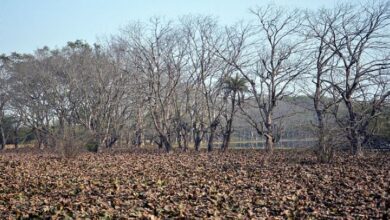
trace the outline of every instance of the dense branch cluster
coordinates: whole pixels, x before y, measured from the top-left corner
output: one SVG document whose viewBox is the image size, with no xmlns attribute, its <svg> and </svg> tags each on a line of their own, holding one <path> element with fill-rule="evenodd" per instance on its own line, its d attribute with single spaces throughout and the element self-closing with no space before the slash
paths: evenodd
<svg viewBox="0 0 390 220">
<path fill-rule="evenodd" d="M 185 16 L 176 21 L 166 21 L 160 18 L 153 18 L 146 22 L 134 22 L 122 29 L 119 35 L 114 36 L 103 45 L 89 45 L 82 41 L 69 42 L 65 47 L 52 50 L 46 47 L 39 49 L 33 54 L 14 54 L 1 56 L 0 75 L 0 124 L 2 149 L 5 144 L 33 140 L 40 148 L 61 147 L 68 150 L 73 145 L 96 146 L 99 150 L 116 146 L 140 146 L 146 143 L 155 144 L 169 152 L 175 146 L 185 150 L 193 146 L 197 151 L 203 142 L 212 151 L 217 137 L 222 139 L 222 150 L 228 148 L 237 115 L 254 128 L 259 136 L 265 138 L 267 151 L 272 152 L 281 128 L 277 122 L 285 117 L 276 114 L 275 110 L 281 101 L 291 96 L 306 95 L 313 101 L 309 108 L 313 113 L 313 123 L 318 140 L 317 150 L 323 161 L 331 157 L 334 146 L 348 145 L 354 154 L 359 154 L 376 128 L 374 123 L 381 115 L 389 102 L 389 71 L 390 65 L 389 30 L 390 14 L 388 1 L 375 1 L 364 5 L 341 5 L 331 9 L 322 9 L 314 11 L 290 10 L 274 6 L 250 9 L 253 20 L 223 27 L 211 16 Z M 343 133 L 337 141 L 333 140 L 335 127 Z"/>
</svg>

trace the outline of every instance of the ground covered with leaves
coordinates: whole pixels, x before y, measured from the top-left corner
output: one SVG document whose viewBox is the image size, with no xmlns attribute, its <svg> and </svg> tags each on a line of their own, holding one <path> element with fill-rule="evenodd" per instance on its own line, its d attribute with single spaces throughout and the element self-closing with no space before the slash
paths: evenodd
<svg viewBox="0 0 390 220">
<path fill-rule="evenodd" d="M 103 153 L 99 154 L 85 153 L 73 159 L 65 159 L 51 154 L 39 153 L 24 153 L 6 152 L 0 153 L 0 218 L 63 218 L 101 218 L 105 219 L 130 218 L 162 219 L 169 218 L 215 218 L 232 219 L 285 218 L 389 218 L 390 202 L 390 153 L 366 153 L 365 157 L 358 158 L 340 154 L 332 164 L 317 164 L 309 151 L 278 151 L 266 162 L 265 152 L 252 150 L 232 150 L 224 153 L 216 152 L 209 154 L 205 152 L 173 153 L 168 154 L 160 152 Z"/>
</svg>

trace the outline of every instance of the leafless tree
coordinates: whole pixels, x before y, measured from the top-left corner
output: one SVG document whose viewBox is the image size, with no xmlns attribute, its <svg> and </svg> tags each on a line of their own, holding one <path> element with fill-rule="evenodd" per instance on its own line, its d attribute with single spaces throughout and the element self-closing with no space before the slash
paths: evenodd
<svg viewBox="0 0 390 220">
<path fill-rule="evenodd" d="M 15 83 L 12 84 L 12 93 L 13 97 L 11 105 L 14 111 L 23 121 L 23 123 L 32 129 L 37 140 L 37 145 L 41 148 L 50 146 L 48 136 L 53 118 L 53 112 L 49 105 L 49 96 L 50 89 L 48 88 L 51 83 L 49 69 L 44 65 L 47 61 L 46 56 L 48 52 L 48 48 L 44 48 L 36 51 L 36 57 L 29 55 L 23 55 L 15 54 L 11 56 L 12 62 L 12 79 Z"/>
<path fill-rule="evenodd" d="M 251 101 L 256 104 L 250 106 L 258 111 L 256 116 L 251 115 L 245 107 L 241 106 L 242 112 L 246 117 L 249 124 L 255 128 L 258 134 L 266 138 L 266 149 L 272 153 L 274 145 L 280 130 L 274 122 L 275 119 L 274 112 L 278 102 L 286 96 L 293 94 L 294 89 L 293 85 L 295 81 L 300 75 L 306 71 L 308 65 L 305 58 L 303 45 L 304 39 L 298 34 L 302 23 L 302 17 L 299 10 L 290 11 L 272 6 L 267 6 L 269 7 L 252 9 L 251 12 L 256 18 L 255 25 L 239 25 L 238 27 L 227 29 L 227 36 L 229 40 L 229 44 L 226 55 L 222 55 L 223 59 L 241 73 L 250 83 Z"/>
<path fill-rule="evenodd" d="M 318 158 L 321 162 L 328 162 L 331 160 L 334 153 L 334 147 L 331 140 L 334 136 L 336 132 L 331 132 L 327 120 L 331 111 L 335 111 L 340 100 L 339 96 L 335 96 L 334 88 L 323 80 L 329 79 L 337 64 L 336 54 L 327 43 L 332 36 L 330 27 L 337 21 L 338 14 L 331 14 L 327 9 L 321 9 L 317 11 L 306 11 L 306 21 L 305 25 L 307 29 L 306 35 L 308 39 L 309 47 L 311 48 L 313 56 L 313 73 L 309 78 L 314 85 L 314 92 L 312 92 L 312 85 L 304 84 L 304 90 L 313 101 L 313 105 L 317 121 L 315 125 L 318 138 L 318 143 L 316 147 L 316 151 Z"/>
<path fill-rule="evenodd" d="M 334 9 L 333 14 L 337 14 L 337 20 L 329 24 L 331 35 L 324 43 L 335 53 L 339 60 L 337 67 L 337 71 L 332 72 L 331 79 L 325 81 L 331 85 L 341 97 L 343 103 L 347 110 L 346 117 L 339 111 L 335 114 L 337 121 L 341 127 L 345 129 L 350 143 L 352 153 L 357 154 L 362 154 L 362 146 L 367 138 L 367 129 L 371 120 L 379 114 L 383 104 L 390 94 L 388 86 L 389 78 L 388 72 L 389 66 L 389 38 L 386 34 L 388 30 L 390 18 L 389 9 L 389 2 L 373 1 L 359 7 L 352 5 L 342 5 Z"/>
<path fill-rule="evenodd" d="M 7 141 L 7 138 L 5 132 L 5 113 L 7 102 L 8 102 L 10 98 L 9 77 L 10 77 L 6 67 L 9 60 L 7 56 L 3 55 L 0 58 L 0 125 L 1 143 L 0 150 L 4 149 Z"/>
<path fill-rule="evenodd" d="M 215 135 L 217 128 L 220 123 L 220 119 L 223 108 L 222 100 L 221 96 L 222 92 L 223 80 L 226 74 L 226 67 L 217 55 L 216 50 L 222 46 L 223 40 L 217 21 L 211 17 L 198 16 L 196 17 L 190 16 L 182 19 L 183 24 L 183 28 L 185 32 L 186 44 L 188 45 L 189 57 L 190 78 L 193 83 L 192 91 L 193 95 L 190 105 L 191 109 L 189 112 L 191 118 L 195 150 L 198 150 L 201 142 L 205 135 L 208 134 L 207 146 L 208 152 L 213 150 Z"/>
<path fill-rule="evenodd" d="M 183 74 L 183 67 L 185 62 L 185 50 L 180 33 L 173 28 L 171 21 L 165 22 L 158 18 L 152 18 L 148 24 L 137 23 L 130 26 L 125 31 L 127 35 L 128 47 L 131 53 L 136 56 L 132 59 L 138 71 L 145 76 L 146 87 L 144 93 L 147 100 L 147 104 L 153 123 L 155 129 L 158 135 L 157 143 L 164 146 L 166 151 L 170 151 L 172 147 L 172 143 L 175 127 L 174 123 L 175 111 L 174 107 L 180 81 Z"/>
<path fill-rule="evenodd" d="M 33 54 L 4 56 L 0 64 L 0 128 L 3 148 L 6 141 L 4 119 L 8 113 L 17 118 L 15 128 L 22 126 L 31 129 L 39 147 L 55 146 L 63 140 L 84 136 L 102 149 L 111 148 L 118 145 L 141 147 L 147 137 L 169 152 L 175 145 L 186 151 L 192 140 L 195 150 L 199 151 L 202 141 L 207 142 L 208 151 L 212 151 L 217 138 L 222 134 L 222 149 L 227 149 L 235 126 L 234 121 L 238 112 L 266 141 L 266 149 L 271 153 L 281 134 L 282 122 L 292 111 L 280 111 L 279 105 L 285 98 L 300 94 L 296 90 L 298 82 L 308 86 L 303 89 L 313 100 L 313 109 L 316 117 L 316 129 L 319 138 L 317 151 L 326 159 L 332 152 L 328 122 L 332 120 L 345 130 L 353 152 L 358 154 L 370 137 L 373 121 L 381 112 L 388 100 L 389 95 L 389 38 L 386 34 L 389 29 L 389 3 L 384 0 L 360 5 L 341 5 L 333 9 L 323 9 L 308 13 L 273 6 L 253 8 L 250 12 L 254 20 L 250 22 L 242 21 L 230 26 L 221 27 L 215 18 L 208 16 L 185 16 L 176 21 L 168 21 L 155 17 L 146 22 L 135 22 L 122 29 L 120 35 L 111 37 L 105 44 L 90 45 L 80 40 L 68 43 L 64 48 L 51 50 L 47 47 L 39 49 Z"/>
<path fill-rule="evenodd" d="M 80 124 L 92 133 L 99 142 L 101 147 L 111 148 L 118 140 L 122 130 L 125 126 L 125 123 L 129 116 L 130 98 L 127 93 L 127 85 L 129 82 L 129 77 L 121 68 L 121 58 L 114 53 L 105 50 L 97 45 L 93 48 L 88 45 L 82 43 L 76 42 L 76 45 L 69 45 L 71 54 L 70 58 L 72 61 L 69 73 L 72 80 L 71 86 L 73 94 L 71 102 L 75 105 L 74 117 L 77 123 Z"/>
</svg>

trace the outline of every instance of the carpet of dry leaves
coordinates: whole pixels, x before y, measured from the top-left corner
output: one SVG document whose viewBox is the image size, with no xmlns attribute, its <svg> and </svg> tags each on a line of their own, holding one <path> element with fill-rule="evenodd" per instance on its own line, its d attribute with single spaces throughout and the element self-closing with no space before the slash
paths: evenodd
<svg viewBox="0 0 390 220">
<path fill-rule="evenodd" d="M 29 152 L 25 153 L 6 152 L 0 154 L 0 219 L 15 218 L 89 218 L 114 219 L 143 218 L 147 219 L 172 218 L 252 219 L 265 218 L 315 218 L 389 218 L 390 202 L 390 153 L 366 153 L 366 157 L 358 158 L 340 154 L 332 164 L 316 164 L 312 154 L 305 151 L 278 151 L 265 163 L 265 152 L 250 150 L 232 150 L 225 153 L 216 152 L 209 154 L 205 152 L 173 153 L 150 152 L 104 153 L 99 154 L 85 153 L 73 159 L 64 159 L 51 154 Z"/>
</svg>

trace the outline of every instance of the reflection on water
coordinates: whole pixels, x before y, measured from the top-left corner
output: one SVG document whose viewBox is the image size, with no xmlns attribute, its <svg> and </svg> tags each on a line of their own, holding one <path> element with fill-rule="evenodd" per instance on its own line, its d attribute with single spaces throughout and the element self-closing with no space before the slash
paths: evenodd
<svg viewBox="0 0 390 220">
<path fill-rule="evenodd" d="M 273 145 L 277 148 L 297 148 L 308 147 L 312 147 L 315 145 L 316 141 L 315 139 L 287 139 L 283 140 L 283 139 Z M 252 141 L 244 142 L 246 141 L 242 141 L 240 142 L 231 142 L 230 145 L 233 148 L 258 148 L 260 149 L 265 147 L 265 141 Z"/>
</svg>

